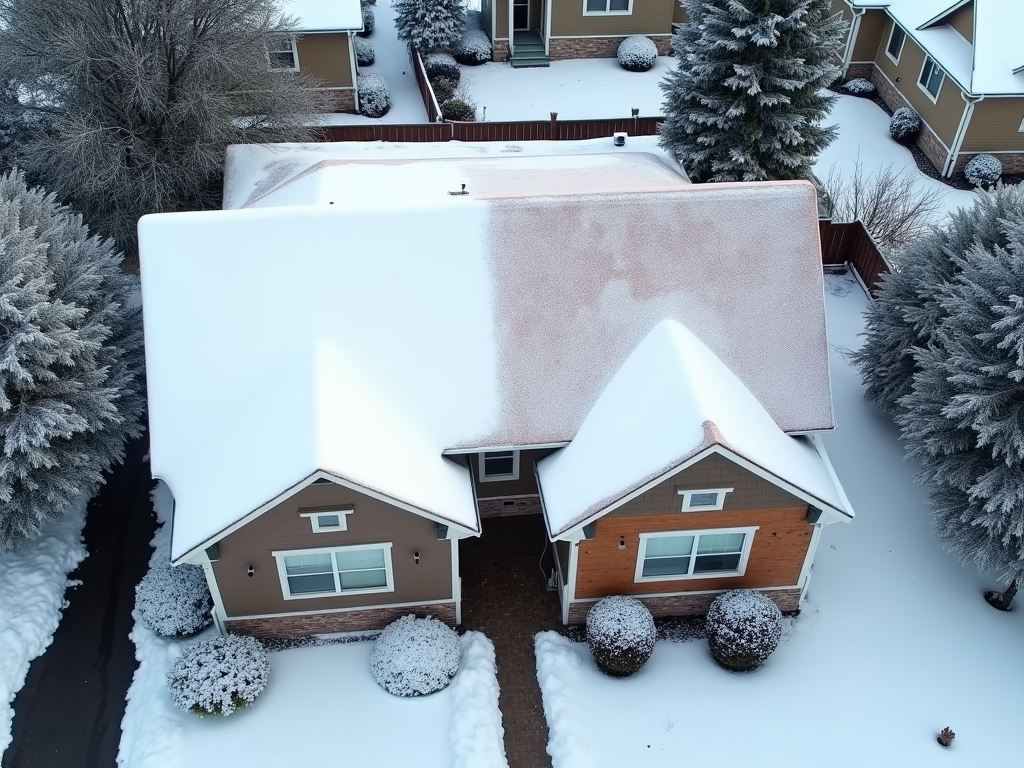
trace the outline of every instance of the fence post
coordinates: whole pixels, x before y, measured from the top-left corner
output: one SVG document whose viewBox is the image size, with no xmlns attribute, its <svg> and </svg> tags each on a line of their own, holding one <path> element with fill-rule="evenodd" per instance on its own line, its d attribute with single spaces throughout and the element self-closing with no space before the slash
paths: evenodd
<svg viewBox="0 0 1024 768">
<path fill-rule="evenodd" d="M 557 117 L 558 113 L 556 112 L 550 112 L 549 139 L 553 141 L 558 139 Z"/>
</svg>

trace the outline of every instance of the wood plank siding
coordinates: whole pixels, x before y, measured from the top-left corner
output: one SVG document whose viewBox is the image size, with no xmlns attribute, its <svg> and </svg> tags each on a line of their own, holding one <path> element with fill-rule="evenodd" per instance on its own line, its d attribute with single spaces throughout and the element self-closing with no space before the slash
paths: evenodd
<svg viewBox="0 0 1024 768">
<path fill-rule="evenodd" d="M 1024 152 L 1024 134 L 1020 130 L 1024 115 L 1024 97 L 1000 98 L 989 97 L 976 104 L 966 133 L 961 152 L 1004 152 L 1009 151 Z"/>
<path fill-rule="evenodd" d="M 349 45 L 350 37 L 345 33 L 324 33 L 322 34 L 306 34 L 296 39 L 300 71 L 316 77 L 324 88 L 354 88 L 354 79 L 350 59 Z"/>
<path fill-rule="evenodd" d="M 509 39 L 509 4 L 508 0 L 491 0 L 494 14 L 495 26 L 494 39 Z"/>
<path fill-rule="evenodd" d="M 635 34 L 652 35 L 671 35 L 677 0 L 633 0 L 632 14 L 616 14 L 583 16 L 584 0 L 549 0 L 552 4 L 551 37 L 579 37 L 626 36 Z"/>
<path fill-rule="evenodd" d="M 974 5 L 971 1 L 939 22 L 946 23 L 954 29 L 969 42 L 973 44 L 974 10 Z"/>
<path fill-rule="evenodd" d="M 212 565 L 228 617 L 327 610 L 394 603 L 408 603 L 452 599 L 451 541 L 437 539 L 436 524 L 431 521 L 340 485 L 327 484 L 309 486 L 218 542 L 220 559 Z M 270 552 L 385 542 L 391 542 L 394 592 L 286 600 L 283 596 L 276 561 Z M 310 520 L 299 516 L 300 510 L 335 507 L 352 504 L 354 511 L 347 515 L 347 532 L 313 533 Z M 412 554 L 420 551 L 420 563 L 416 565 Z M 247 576 L 248 565 L 254 566 L 254 576 Z"/>
<path fill-rule="evenodd" d="M 888 16 L 884 10 L 876 9 L 869 9 L 861 17 L 858 32 L 851 58 L 851 62 L 869 62 L 874 61 L 882 44 L 883 34 L 887 27 Z M 889 39 L 886 34 L 885 41 Z"/>
</svg>

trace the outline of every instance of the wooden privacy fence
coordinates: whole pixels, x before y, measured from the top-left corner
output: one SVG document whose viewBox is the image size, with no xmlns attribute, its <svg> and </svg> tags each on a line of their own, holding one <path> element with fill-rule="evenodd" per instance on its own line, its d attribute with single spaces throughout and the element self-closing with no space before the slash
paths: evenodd
<svg viewBox="0 0 1024 768">
<path fill-rule="evenodd" d="M 850 264 L 872 296 L 876 293 L 882 275 L 891 272 L 892 268 L 876 243 L 860 221 L 848 223 L 834 223 L 828 220 L 820 220 L 819 224 L 823 265 L 839 265 Z"/>
</svg>

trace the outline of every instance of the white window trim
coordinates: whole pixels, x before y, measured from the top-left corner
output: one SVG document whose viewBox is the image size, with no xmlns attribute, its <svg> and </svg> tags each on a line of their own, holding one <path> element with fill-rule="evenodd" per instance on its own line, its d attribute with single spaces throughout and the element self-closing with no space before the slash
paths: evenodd
<svg viewBox="0 0 1024 768">
<path fill-rule="evenodd" d="M 715 489 L 704 489 L 678 490 L 677 493 L 682 496 L 681 511 L 685 512 L 696 511 L 719 511 L 723 509 L 727 493 L 733 492 L 734 488 L 717 488 Z M 712 493 L 717 494 L 717 500 L 715 505 L 711 505 L 691 506 L 692 495 Z"/>
<path fill-rule="evenodd" d="M 340 532 L 347 531 L 347 516 L 355 511 L 353 506 L 344 507 L 328 508 L 304 511 L 299 511 L 299 516 L 309 519 L 314 533 Z M 319 517 L 324 515 L 337 515 L 339 518 L 339 526 L 335 527 L 321 527 L 319 521 Z"/>
<path fill-rule="evenodd" d="M 610 10 L 600 11 L 587 11 L 587 0 L 583 0 L 583 16 L 619 16 L 632 15 L 633 7 L 633 0 L 629 0 L 628 10 L 623 11 L 614 11 Z M 610 0 L 605 0 L 606 9 L 610 4 Z"/>
<path fill-rule="evenodd" d="M 920 71 L 917 80 L 918 87 L 920 88 L 932 103 L 937 103 L 946 79 L 946 75 L 945 71 L 932 56 L 926 54 Z M 940 84 L 934 97 L 929 90 L 921 82 L 923 73 L 929 62 L 933 63 L 933 67 L 941 73 L 942 77 Z"/>
<path fill-rule="evenodd" d="M 479 460 L 479 478 L 480 482 L 489 482 L 512 481 L 519 479 L 520 465 L 520 451 L 516 450 L 512 450 L 513 470 L 511 474 L 487 476 L 485 472 L 485 462 L 484 458 L 486 453 L 495 453 L 503 451 L 492 451 L 482 452 L 478 454 Z"/>
<path fill-rule="evenodd" d="M 276 561 L 282 594 L 285 600 L 293 600 L 340 597 L 373 593 L 394 592 L 394 584 L 391 553 L 392 542 L 377 543 L 343 546 L 339 547 L 326 547 L 296 550 L 276 551 L 271 552 Z M 362 549 L 384 549 L 387 586 L 341 591 L 338 580 L 337 563 L 333 556 L 335 552 L 341 552 L 352 551 Z M 288 585 L 284 557 L 289 556 L 319 554 L 330 553 L 332 557 L 332 566 L 334 570 L 336 591 L 331 593 L 324 592 L 311 594 L 291 595 Z"/>
<path fill-rule="evenodd" d="M 300 65 L 297 48 L 297 42 L 295 36 L 290 36 L 289 40 L 291 47 L 294 63 L 294 67 L 273 67 L 270 55 L 271 51 L 267 52 L 268 65 L 271 71 L 292 71 L 296 72 L 300 71 Z M 274 52 L 287 50 L 282 47 L 273 49 Z"/>
<path fill-rule="evenodd" d="M 1022 118 L 1022 121 L 1018 129 L 1018 132 L 1024 132 L 1024 118 Z"/>
<path fill-rule="evenodd" d="M 640 542 L 634 576 L 634 583 L 694 580 L 714 578 L 727 578 L 742 577 L 745 573 L 755 533 L 760 526 L 716 529 L 667 531 L 639 534 Z M 654 538 L 668 537 L 669 536 L 691 536 L 695 537 L 693 553 L 690 555 L 689 574 L 668 576 L 644 577 L 642 573 L 646 550 L 646 540 Z M 696 550 L 699 543 L 699 536 L 707 534 L 732 534 L 735 533 L 744 533 L 744 542 L 736 572 L 716 572 L 692 574 L 696 561 Z"/>
<path fill-rule="evenodd" d="M 901 57 L 903 47 L 905 47 L 907 36 L 906 32 L 900 27 L 898 23 L 894 21 L 885 48 L 885 52 L 888 58 L 895 63 L 898 64 Z M 897 29 L 903 33 L 903 38 L 898 51 L 894 58 L 889 51 L 893 35 Z"/>
</svg>

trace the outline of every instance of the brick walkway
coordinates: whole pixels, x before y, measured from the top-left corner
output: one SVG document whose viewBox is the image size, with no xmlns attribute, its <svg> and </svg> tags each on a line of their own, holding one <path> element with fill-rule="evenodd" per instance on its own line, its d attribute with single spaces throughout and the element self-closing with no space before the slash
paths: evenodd
<svg viewBox="0 0 1024 768">
<path fill-rule="evenodd" d="M 533 638 L 537 632 L 561 627 L 558 599 L 555 592 L 547 592 L 539 558 L 548 538 L 541 515 L 484 519 L 482 537 L 460 541 L 460 568 L 463 590 L 463 628 L 483 632 L 494 642 L 500 688 L 500 702 L 505 732 L 505 745 L 510 768 L 542 768 L 551 764 L 546 749 L 548 735 L 536 673 Z M 553 561 L 549 542 L 543 567 L 549 574 Z"/>
</svg>

